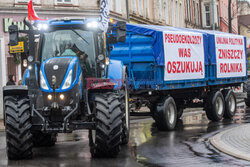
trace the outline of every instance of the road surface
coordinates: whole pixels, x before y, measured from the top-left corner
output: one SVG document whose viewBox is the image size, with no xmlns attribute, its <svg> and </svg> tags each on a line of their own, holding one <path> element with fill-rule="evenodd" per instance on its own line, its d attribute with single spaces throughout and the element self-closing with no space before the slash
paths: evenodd
<svg viewBox="0 0 250 167">
<path fill-rule="evenodd" d="M 245 109 L 244 103 L 240 103 L 237 108 L 237 112 L 233 121 L 225 120 L 216 123 L 208 121 L 204 112 L 200 109 L 185 112 L 181 120 L 179 120 L 175 131 L 167 132 L 158 131 L 153 120 L 149 118 L 139 119 L 133 119 L 131 122 L 130 141 L 128 145 L 121 148 L 121 152 L 117 158 L 103 159 L 92 159 L 89 152 L 88 139 L 88 131 L 78 131 L 71 134 L 59 134 L 58 141 L 55 146 L 46 148 L 34 148 L 34 160 L 8 161 L 6 155 L 5 132 L 0 132 L 0 167 L 9 166 L 20 166 L 31 167 L 35 166 L 44 167 L 69 167 L 74 166 L 95 167 L 99 166 L 112 167 L 139 167 L 143 166 L 148 167 L 179 166 L 199 166 L 197 167 L 206 166 L 250 166 L 250 162 L 234 158 L 215 149 L 209 142 L 209 138 L 222 131 L 242 124 L 250 122 L 250 109 Z"/>
</svg>

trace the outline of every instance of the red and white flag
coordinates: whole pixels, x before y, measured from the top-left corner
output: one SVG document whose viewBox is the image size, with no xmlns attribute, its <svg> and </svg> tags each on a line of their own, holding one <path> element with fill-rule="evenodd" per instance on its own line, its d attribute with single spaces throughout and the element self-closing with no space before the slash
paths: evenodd
<svg viewBox="0 0 250 167">
<path fill-rule="evenodd" d="M 45 20 L 47 19 L 43 19 L 39 18 L 34 9 L 32 0 L 30 0 L 28 4 L 28 19 L 31 20 Z"/>
</svg>

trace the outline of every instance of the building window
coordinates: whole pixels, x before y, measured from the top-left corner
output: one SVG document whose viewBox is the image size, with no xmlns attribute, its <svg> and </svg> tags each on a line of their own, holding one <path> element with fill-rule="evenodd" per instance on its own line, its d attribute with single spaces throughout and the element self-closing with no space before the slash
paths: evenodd
<svg viewBox="0 0 250 167">
<path fill-rule="evenodd" d="M 129 1 L 131 2 L 131 9 L 132 13 L 136 13 L 137 9 L 136 8 L 136 2 L 138 1 L 134 0 Z"/>
<path fill-rule="evenodd" d="M 175 4 L 176 10 L 176 22 L 178 28 L 179 26 L 179 9 L 178 11 L 179 8 L 178 1 L 176 1 L 176 6 Z"/>
<path fill-rule="evenodd" d="M 188 1 L 189 14 L 188 17 L 189 17 L 189 21 L 191 21 L 191 1 L 189 0 Z"/>
<path fill-rule="evenodd" d="M 173 0 L 171 1 L 172 5 L 172 26 L 175 26 L 175 13 L 174 15 L 175 11 L 174 13 L 175 8 L 174 10 L 174 5 L 175 5 Z"/>
<path fill-rule="evenodd" d="M 108 0 L 109 10 L 112 11 L 119 13 L 122 13 L 122 10 L 120 0 Z"/>
<path fill-rule="evenodd" d="M 78 1 L 80 0 L 55 0 L 55 4 L 57 5 L 60 4 L 58 5 L 63 4 L 67 4 L 74 5 L 78 5 Z"/>
<path fill-rule="evenodd" d="M 138 0 L 140 5 L 138 5 L 138 9 L 139 7 L 138 11 L 139 9 L 139 15 L 142 16 L 143 16 L 143 0 Z"/>
<path fill-rule="evenodd" d="M 158 13 L 158 17 L 159 21 L 162 21 L 162 11 L 163 7 L 162 4 L 162 0 L 158 0 L 159 7 L 158 5 L 159 8 Z"/>
<path fill-rule="evenodd" d="M 144 11 L 146 18 L 149 18 L 149 0 L 144 0 L 145 12 Z"/>
<path fill-rule="evenodd" d="M 15 3 L 27 3 L 31 0 L 15 0 Z M 40 4 L 40 0 L 33 0 L 33 3 L 36 4 Z"/>
<path fill-rule="evenodd" d="M 59 3 L 72 3 L 72 0 L 55 0 Z"/>
<path fill-rule="evenodd" d="M 210 19 L 210 4 L 205 4 L 205 12 L 206 22 L 206 26 L 209 27 L 211 26 Z"/>
<path fill-rule="evenodd" d="M 220 20 L 219 15 L 219 9 L 218 5 L 216 5 L 217 11 L 217 26 L 220 27 L 220 23 L 219 18 Z"/>
<path fill-rule="evenodd" d="M 193 1 L 193 20 L 195 24 L 196 22 L 196 16 L 197 18 L 196 13 L 195 1 Z"/>
<path fill-rule="evenodd" d="M 183 13 L 182 4 L 180 2 L 180 27 L 184 28 L 183 27 Z"/>
<path fill-rule="evenodd" d="M 188 12 L 189 14 L 188 4 L 188 0 L 186 0 L 186 6 L 188 7 L 185 8 L 186 10 L 185 19 L 188 19 Z"/>
<path fill-rule="evenodd" d="M 200 16 L 199 3 L 197 3 L 197 24 L 200 25 Z"/>
<path fill-rule="evenodd" d="M 108 0 L 108 6 L 110 11 L 113 11 L 113 0 Z"/>
<path fill-rule="evenodd" d="M 122 13 L 122 9 L 121 2 L 120 0 L 115 0 L 115 11 L 118 13 Z"/>
<path fill-rule="evenodd" d="M 165 1 L 165 14 L 166 20 L 166 24 L 169 24 L 169 6 L 168 1 Z"/>
</svg>

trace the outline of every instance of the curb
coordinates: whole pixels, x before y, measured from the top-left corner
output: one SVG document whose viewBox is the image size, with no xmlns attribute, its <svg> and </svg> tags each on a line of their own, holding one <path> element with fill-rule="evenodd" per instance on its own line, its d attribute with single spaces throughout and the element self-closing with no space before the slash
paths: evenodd
<svg viewBox="0 0 250 167">
<path fill-rule="evenodd" d="M 221 137 L 225 134 L 229 132 L 239 128 L 243 128 L 247 126 L 249 126 L 249 124 L 245 125 L 243 125 L 232 128 L 219 133 L 216 135 L 210 138 L 209 140 L 212 145 L 220 151 L 234 157 L 249 161 L 250 161 L 250 153 L 248 153 L 241 151 L 238 149 L 229 145 L 222 141 Z"/>
</svg>

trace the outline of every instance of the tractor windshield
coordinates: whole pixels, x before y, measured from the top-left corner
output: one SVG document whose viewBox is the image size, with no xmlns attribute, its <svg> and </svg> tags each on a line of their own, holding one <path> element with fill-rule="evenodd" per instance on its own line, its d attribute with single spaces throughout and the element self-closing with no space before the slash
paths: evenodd
<svg viewBox="0 0 250 167">
<path fill-rule="evenodd" d="M 82 29 L 74 29 L 68 30 L 57 30 L 52 32 L 46 33 L 44 33 L 44 36 L 42 44 L 41 60 L 42 62 L 50 58 L 55 57 L 65 57 L 70 56 L 87 57 L 89 62 L 90 68 L 95 68 L 95 51 L 94 36 L 93 32 L 81 30 Z"/>
</svg>

